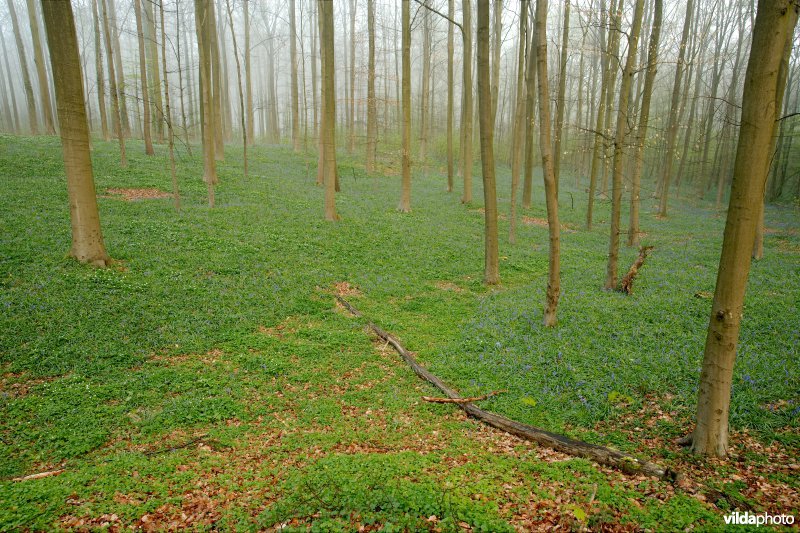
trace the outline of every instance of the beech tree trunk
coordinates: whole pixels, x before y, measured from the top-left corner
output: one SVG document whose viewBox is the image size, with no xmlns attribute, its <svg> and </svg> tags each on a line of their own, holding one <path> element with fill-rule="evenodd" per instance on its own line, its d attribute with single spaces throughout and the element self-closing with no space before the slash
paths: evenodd
<svg viewBox="0 0 800 533">
<path fill-rule="evenodd" d="M 174 131 L 171 116 L 168 75 L 166 61 L 166 36 L 164 12 L 164 0 L 159 0 L 159 10 L 161 33 L 161 41 L 162 73 L 164 88 L 164 97 L 166 124 L 168 131 L 168 147 L 170 163 L 170 168 L 173 192 L 173 198 L 176 211 L 180 211 L 180 196 L 176 168 L 174 149 Z"/>
<path fill-rule="evenodd" d="M 27 64 L 27 57 L 24 46 L 13 0 L 7 0 L 13 30 L 17 49 L 24 90 L 26 98 L 28 118 L 31 133 L 36 136 L 39 132 L 38 129 L 38 120 L 34 95 Z"/>
<path fill-rule="evenodd" d="M 566 105 L 565 99 L 566 95 L 567 62 L 568 56 L 569 34 L 570 4 L 570 0 L 566 0 L 564 8 L 564 16 L 562 36 L 562 42 L 560 58 L 559 83 L 557 101 L 556 123 L 555 127 L 554 172 L 557 192 L 560 181 L 560 170 L 561 164 L 562 146 L 564 138 L 564 117 Z"/>
<path fill-rule="evenodd" d="M 295 17 L 295 0 L 289 0 L 289 22 L 290 58 L 291 68 L 290 72 L 291 78 L 291 91 L 292 137 L 293 149 L 296 153 L 300 151 L 299 102 L 298 76 L 297 59 L 297 48 L 296 43 L 297 39 Z M 233 27 L 232 17 L 231 19 L 231 27 Z"/>
<path fill-rule="evenodd" d="M 367 116 L 367 129 L 366 162 L 365 169 L 368 174 L 374 172 L 375 165 L 377 138 L 377 105 L 375 93 L 375 9 L 374 0 L 367 0 L 368 34 L 369 43 L 368 62 Z"/>
<path fill-rule="evenodd" d="M 97 89 L 99 113 L 100 117 L 102 138 L 106 141 L 110 139 L 105 98 L 105 84 L 102 61 L 102 53 L 101 34 L 97 4 L 97 0 L 92 0 L 92 6 L 93 16 L 95 52 L 95 64 L 97 83 Z"/>
<path fill-rule="evenodd" d="M 106 56 L 108 67 L 111 97 L 112 103 L 112 120 L 115 132 L 118 138 L 120 153 L 120 165 L 125 168 L 127 164 L 125 137 L 122 124 L 118 89 L 115 76 L 111 74 L 115 73 L 114 55 L 112 45 L 111 34 L 106 0 L 101 0 L 106 50 Z"/>
<path fill-rule="evenodd" d="M 640 205 L 641 178 L 644 162 L 644 149 L 648 126 L 651 101 L 657 69 L 658 52 L 663 14 L 663 0 L 654 0 L 653 22 L 648 49 L 647 68 L 643 92 L 639 123 L 636 142 L 632 180 L 628 242 L 628 246 L 638 246 L 640 235 L 639 217 Z"/>
<path fill-rule="evenodd" d="M 247 152 L 248 142 L 246 121 L 245 114 L 245 102 L 242 79 L 241 64 L 239 58 L 239 53 L 237 41 L 233 23 L 233 17 L 230 4 L 230 0 L 226 0 L 226 5 L 231 32 L 237 76 L 237 84 L 240 107 L 240 123 L 242 135 L 243 147 L 243 175 L 246 180 L 248 177 L 248 157 Z M 294 16 L 294 0 L 292 0 L 291 11 L 291 15 Z"/>
<path fill-rule="evenodd" d="M 526 43 L 528 0 L 521 0 L 520 7 L 518 49 L 515 110 L 514 115 L 514 129 L 512 143 L 511 185 L 509 240 L 511 244 L 516 243 L 517 195 L 522 167 L 523 150 L 526 136 L 525 106 L 526 100 L 524 76 Z"/>
<path fill-rule="evenodd" d="M 203 159 L 203 180 L 207 186 L 209 207 L 213 208 L 215 204 L 215 194 L 214 187 L 218 181 L 216 169 L 214 131 L 216 127 L 212 97 L 211 64 L 211 32 L 215 30 L 209 11 L 210 2 L 206 0 L 195 0 L 195 16 L 199 61 L 200 104 L 201 128 Z"/>
<path fill-rule="evenodd" d="M 611 290 L 615 289 L 617 284 L 620 227 L 622 194 L 622 181 L 623 165 L 626 155 L 625 144 L 628 132 L 629 118 L 628 114 L 630 93 L 638 48 L 639 35 L 641 29 L 644 5 L 644 0 L 636 0 L 634 13 L 628 45 L 628 55 L 624 69 L 620 92 L 617 119 L 616 123 L 617 127 L 614 144 L 614 151 L 612 185 L 612 205 L 607 273 L 604 287 Z"/>
<path fill-rule="evenodd" d="M 454 101 L 454 70 L 453 66 L 454 46 L 454 29 L 451 22 L 448 26 L 447 48 L 448 52 L 448 64 L 447 62 L 448 74 L 447 113 L 447 141 L 447 192 L 452 192 L 454 184 L 454 164 L 453 141 Z M 448 15 L 451 20 L 454 20 L 455 13 L 454 0 L 448 0 Z"/>
<path fill-rule="evenodd" d="M 79 49 L 71 3 L 60 0 L 42 0 L 42 8 L 55 88 L 55 95 L 69 200 L 72 235 L 71 256 L 81 262 L 101 266 L 109 265 L 110 259 L 105 248 L 101 229 L 91 162 L 89 129 L 87 119 Z"/>
<path fill-rule="evenodd" d="M 538 42 L 536 34 L 536 26 L 534 25 L 529 42 L 526 75 L 526 109 L 525 114 L 527 122 L 526 127 L 527 133 L 525 147 L 525 165 L 522 206 L 526 209 L 530 209 L 532 201 L 532 180 L 534 156 L 534 149 L 536 106 L 536 73 L 538 66 L 537 52 Z"/>
<path fill-rule="evenodd" d="M 472 0 L 462 0 L 463 24 L 463 84 L 462 89 L 463 95 L 462 118 L 461 155 L 460 162 L 464 188 L 461 203 L 468 203 L 472 202 L 472 163 L 473 159 L 472 148 L 473 125 L 472 78 L 472 33 L 471 6 Z"/>
<path fill-rule="evenodd" d="M 666 151 L 663 165 L 661 182 L 663 183 L 659 207 L 659 217 L 667 217 L 668 196 L 673 162 L 675 155 L 675 147 L 678 125 L 678 109 L 680 105 L 680 94 L 681 82 L 685 61 L 685 52 L 692 20 L 694 0 L 688 0 L 682 36 L 680 44 L 672 95 L 670 110 L 666 131 Z"/>
<path fill-rule="evenodd" d="M 325 218 L 329 221 L 337 221 L 338 217 L 335 207 L 336 177 L 336 153 L 335 130 L 336 111 L 335 104 L 335 66 L 333 4 L 327 0 L 318 0 L 318 8 L 320 32 L 320 46 L 322 78 L 322 128 L 320 137 L 323 144 L 323 178 L 325 190 L 324 198 Z"/>
<path fill-rule="evenodd" d="M 552 327 L 557 324 L 557 309 L 560 292 L 560 230 L 558 212 L 557 192 L 553 165 L 548 75 L 547 66 L 547 38 L 546 34 L 547 0 L 537 0 L 536 15 L 537 55 L 537 62 L 540 132 L 540 149 L 541 153 L 549 233 L 549 254 L 548 283 L 546 293 L 546 302 L 544 312 L 544 326 Z"/>
<path fill-rule="evenodd" d="M 154 151 L 151 136 L 151 119 L 150 102 L 148 84 L 144 36 L 140 0 L 133 0 L 138 38 L 139 62 L 140 80 L 143 88 L 142 92 L 143 112 L 142 128 L 146 155 L 154 155 Z"/>
<path fill-rule="evenodd" d="M 27 4 L 34 54 L 34 61 L 36 69 L 44 124 L 45 134 L 51 135 L 55 134 L 55 129 L 52 111 L 49 84 L 42 50 L 36 6 L 35 0 L 27 0 Z"/>
<path fill-rule="evenodd" d="M 489 39 L 490 35 L 489 24 L 490 0 L 478 0 L 477 23 L 477 67 L 481 157 L 484 196 L 485 234 L 485 258 L 484 281 L 487 285 L 494 285 L 500 283 L 499 272 L 498 220 L 493 135 L 494 124 L 492 114 L 492 102 L 489 49 Z"/>
<path fill-rule="evenodd" d="M 756 228 L 758 207 L 764 195 L 767 168 L 777 112 L 780 108 L 778 81 L 780 66 L 787 37 L 793 32 L 798 16 L 798 4 L 792 0 L 760 0 L 752 33 L 752 46 L 745 77 L 742 104 L 742 117 L 734 167 L 734 174 L 717 280 L 706 342 L 698 395 L 697 424 L 692 436 L 692 448 L 695 454 L 725 457 L 728 452 L 729 413 L 732 379 L 747 280 Z"/>
<path fill-rule="evenodd" d="M 402 18 L 402 134 L 402 184 L 401 197 L 398 210 L 405 213 L 410 212 L 411 208 L 411 176 L 410 172 L 411 162 L 411 107 L 410 84 L 411 73 L 410 62 L 411 33 L 410 26 L 410 0 L 402 0 L 401 4 Z"/>
</svg>

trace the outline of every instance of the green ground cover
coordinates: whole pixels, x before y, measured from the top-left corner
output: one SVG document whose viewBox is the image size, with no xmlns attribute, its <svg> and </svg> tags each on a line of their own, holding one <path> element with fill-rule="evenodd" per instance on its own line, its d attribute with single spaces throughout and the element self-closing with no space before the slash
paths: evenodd
<svg viewBox="0 0 800 533">
<path fill-rule="evenodd" d="M 676 199 L 668 219 L 658 220 L 644 201 L 644 242 L 655 247 L 629 296 L 603 291 L 609 205 L 599 201 L 594 230 L 583 229 L 586 193 L 565 179 L 562 186 L 562 296 L 557 329 L 541 326 L 547 263 L 547 242 L 541 184 L 535 181 L 534 208 L 523 213 L 516 246 L 507 245 L 507 220 L 501 220 L 501 287 L 489 290 L 482 285 L 483 225 L 478 182 L 475 204 L 466 206 L 444 191 L 445 178 L 432 166 L 414 177 L 411 215 L 396 212 L 400 180 L 392 166 L 367 176 L 359 158 L 340 157 L 343 192 L 337 196 L 338 224 L 322 220 L 322 190 L 314 185 L 315 157 L 272 146 L 252 149 L 250 180 L 241 177 L 241 152 L 232 146 L 221 166 L 216 210 L 206 208 L 200 158 L 178 153 L 184 210 L 176 214 L 169 199 L 124 200 L 108 188 L 171 188 L 164 149 L 147 159 L 139 142 L 129 143 L 130 168 L 120 170 L 114 144 L 95 141 L 95 174 L 106 246 L 117 262 L 112 269 L 86 268 L 64 257 L 69 245 L 68 207 L 58 138 L 0 136 L 0 365 L 0 530 L 139 526 L 254 529 L 278 527 L 319 530 L 530 530 L 557 523 L 571 529 L 719 529 L 728 509 L 786 512 L 800 508 L 800 356 L 800 215 L 795 207 L 769 206 L 765 253 L 751 273 L 732 397 L 733 455 L 726 462 L 696 460 L 671 441 L 690 430 L 710 301 L 704 293 L 713 292 L 724 218 L 703 202 Z M 417 354 L 421 362 L 467 396 L 505 389 L 481 406 L 526 423 L 619 448 L 687 472 L 678 486 L 628 476 L 528 444 L 470 421 L 450 406 L 424 403 L 420 396 L 435 393 L 363 329 L 363 322 L 337 309 L 331 294 L 338 291 Z M 508 211 L 508 175 L 501 169 L 500 212 Z M 22 482 L 12 478 L 60 468 L 60 475 Z M 620 264 L 626 269 L 638 251 L 624 247 Z"/>
</svg>

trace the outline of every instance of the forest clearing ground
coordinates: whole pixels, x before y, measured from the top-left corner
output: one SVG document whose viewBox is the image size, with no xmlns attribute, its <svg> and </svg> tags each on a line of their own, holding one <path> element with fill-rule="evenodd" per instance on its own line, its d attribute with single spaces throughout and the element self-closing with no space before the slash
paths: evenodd
<svg viewBox="0 0 800 533">
<path fill-rule="evenodd" d="M 104 528 L 289 529 L 370 530 L 538 530 L 551 526 L 608 531 L 718 529 L 731 508 L 777 513 L 800 509 L 797 320 L 798 215 L 790 209 L 769 207 L 765 258 L 754 266 L 734 384 L 732 458 L 723 462 L 700 462 L 673 443 L 689 429 L 710 299 L 694 297 L 712 291 L 722 223 L 706 205 L 676 206 L 672 217 L 646 224 L 647 243 L 655 246 L 630 297 L 600 290 L 605 263 L 607 203 L 598 202 L 596 230 L 584 231 L 580 191 L 563 207 L 563 264 L 564 292 L 556 330 L 540 326 L 546 269 L 546 227 L 521 223 L 516 247 L 501 243 L 501 288 L 482 286 L 482 218 L 441 190 L 445 179 L 437 175 L 415 179 L 411 216 L 395 213 L 398 179 L 364 175 L 358 161 L 345 158 L 344 187 L 336 202 L 343 220 L 333 225 L 321 220 L 321 190 L 305 179 L 305 160 L 282 147 L 255 147 L 249 182 L 240 178 L 240 153 L 230 147 L 221 168 L 217 210 L 206 209 L 198 159 L 186 158 L 180 168 L 184 211 L 176 215 L 167 199 L 137 202 L 99 198 L 104 234 L 110 253 L 124 268 L 90 269 L 63 258 L 69 242 L 68 209 L 56 139 L 0 137 L 0 191 L 5 197 L 0 223 L 9 229 L 0 244 L 0 499 L 0 529 Z M 467 419 L 455 406 L 426 403 L 420 397 L 436 393 L 410 371 L 392 349 L 370 335 L 359 321 L 335 307 L 333 292 L 353 299 L 366 316 L 400 338 L 425 366 L 468 397 L 503 389 L 509 391 L 482 402 L 480 406 L 520 421 L 633 453 L 687 474 L 679 485 L 629 476 L 526 443 Z M 113 143 L 94 142 L 97 189 L 165 189 L 169 179 L 162 146 L 154 159 L 140 154 L 141 143 L 131 142 L 129 169 L 119 169 Z M 541 187 L 536 186 L 531 219 L 544 220 Z M 15 483 L 12 478 L 60 468 L 62 474 Z M 620 261 L 629 265 L 638 250 L 624 249 Z"/>
</svg>

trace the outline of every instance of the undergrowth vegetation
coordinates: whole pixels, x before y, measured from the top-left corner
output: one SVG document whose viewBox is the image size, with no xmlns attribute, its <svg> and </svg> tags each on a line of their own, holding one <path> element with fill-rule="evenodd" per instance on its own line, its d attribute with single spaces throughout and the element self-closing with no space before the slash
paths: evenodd
<svg viewBox="0 0 800 533">
<path fill-rule="evenodd" d="M 262 145 L 251 150 L 251 178 L 241 178 L 241 151 L 231 146 L 219 168 L 216 209 L 206 207 L 200 157 L 178 152 L 183 211 L 176 213 L 169 198 L 127 201 L 108 189 L 170 189 L 165 152 L 148 159 L 137 141 L 129 143 L 130 167 L 120 170 L 114 144 L 95 141 L 93 158 L 103 231 L 114 265 L 106 270 L 84 267 L 65 257 L 70 242 L 68 205 L 58 138 L 0 137 L 0 310 L 0 530 L 137 526 L 351 530 L 513 530 L 548 526 L 636 529 L 720 528 L 722 513 L 734 509 L 797 510 L 800 395 L 800 215 L 794 207 L 768 207 L 765 259 L 753 263 L 734 378 L 731 413 L 734 451 L 731 461 L 703 463 L 672 443 L 690 430 L 724 220 L 709 204 L 682 197 L 665 220 L 655 218 L 646 202 L 643 218 L 644 244 L 655 246 L 628 296 L 603 290 L 609 204 L 599 201 L 593 231 L 584 229 L 586 192 L 562 182 L 562 296 L 557 329 L 541 326 L 547 268 L 547 236 L 541 178 L 535 182 L 534 208 L 523 211 L 515 247 L 507 244 L 508 220 L 501 219 L 501 287 L 489 290 L 482 285 L 483 217 L 480 203 L 460 205 L 458 193 L 445 193 L 446 177 L 433 164 L 414 178 L 411 215 L 396 212 L 400 179 L 385 160 L 381 173 L 366 175 L 360 157 L 342 155 L 338 164 L 343 187 L 336 200 L 341 222 L 330 224 L 322 219 L 322 189 L 314 186 L 316 156 Z M 521 442 L 467 420 L 453 407 L 422 402 L 420 396 L 435 394 L 352 317 L 333 304 L 336 290 L 417 354 L 421 362 L 466 396 L 504 390 L 481 406 L 525 423 L 632 452 L 692 473 L 701 484 L 682 488 L 627 476 Z M 508 212 L 508 176 L 501 171 L 500 212 Z M 61 474 L 24 482 L 11 479 L 58 468 Z M 753 466 L 762 477 L 757 491 L 746 482 Z M 631 264 L 638 250 L 625 248 L 620 265 Z"/>
</svg>

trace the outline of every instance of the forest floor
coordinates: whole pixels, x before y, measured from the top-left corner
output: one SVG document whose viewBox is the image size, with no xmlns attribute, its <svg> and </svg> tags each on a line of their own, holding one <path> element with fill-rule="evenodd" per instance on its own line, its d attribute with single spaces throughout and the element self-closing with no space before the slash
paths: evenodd
<svg viewBox="0 0 800 533">
<path fill-rule="evenodd" d="M 690 431 L 725 216 L 710 204 L 691 199 L 687 185 L 666 219 L 657 219 L 647 190 L 643 207 L 644 244 L 655 246 L 628 296 L 602 290 L 606 264 L 609 204 L 600 200 L 593 231 L 584 229 L 586 194 L 569 176 L 562 179 L 562 295 L 557 329 L 542 326 L 548 247 L 541 179 L 535 181 L 534 208 L 524 211 L 516 246 L 507 244 L 508 220 L 501 220 L 501 286 L 489 289 L 481 283 L 483 264 L 482 193 L 476 176 L 475 204 L 460 205 L 458 192 L 447 194 L 441 168 L 416 169 L 410 214 L 398 214 L 399 167 L 387 165 L 367 176 L 358 158 L 341 155 L 337 224 L 322 220 L 322 190 L 314 185 L 315 157 L 281 147 L 259 146 L 251 151 L 251 178 L 241 177 L 241 151 L 232 146 L 221 166 L 216 209 L 206 207 L 199 155 L 178 154 L 183 211 L 173 210 L 165 149 L 147 159 L 139 142 L 128 143 L 130 166 L 120 170 L 114 144 L 95 141 L 94 164 L 105 243 L 116 264 L 106 270 L 82 266 L 66 257 L 70 242 L 68 205 L 58 138 L 0 137 L 0 530 L 165 528 L 390 531 L 526 531 L 550 529 L 606 531 L 721 530 L 730 510 L 792 514 L 800 521 L 800 214 L 793 206 L 769 206 L 764 260 L 753 263 L 734 377 L 730 458 L 723 461 L 696 459 L 674 441 Z M 438 395 L 354 317 L 335 304 L 333 293 L 343 294 L 370 319 L 397 336 L 427 367 L 466 396 L 506 390 L 480 406 L 529 424 L 623 450 L 685 474 L 678 484 L 628 475 L 522 441 L 466 418 L 455 406 L 424 402 L 422 395 Z M 508 171 L 500 171 L 500 209 L 508 212 Z M 624 273 L 638 252 L 623 246 L 620 269 Z M 55 471 L 54 476 L 14 481 L 27 475 Z"/>
</svg>

